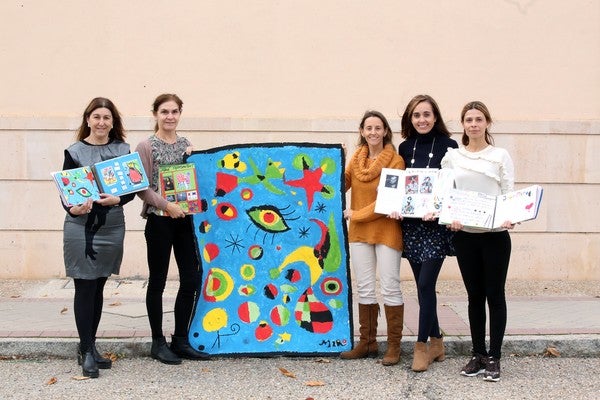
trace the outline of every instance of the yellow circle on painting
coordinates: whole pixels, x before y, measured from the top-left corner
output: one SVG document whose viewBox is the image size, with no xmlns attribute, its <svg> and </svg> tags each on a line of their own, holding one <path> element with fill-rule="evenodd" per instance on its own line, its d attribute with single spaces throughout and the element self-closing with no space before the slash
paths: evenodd
<svg viewBox="0 0 600 400">
<path fill-rule="evenodd" d="M 247 281 L 253 280 L 256 276 L 256 272 L 255 267 L 251 264 L 243 264 L 240 269 L 240 273 L 243 279 Z"/>
<path fill-rule="evenodd" d="M 202 321 L 203 329 L 208 332 L 214 332 L 219 330 L 227 326 L 228 320 L 228 316 L 226 311 L 222 308 L 216 308 L 207 312 Z"/>
</svg>

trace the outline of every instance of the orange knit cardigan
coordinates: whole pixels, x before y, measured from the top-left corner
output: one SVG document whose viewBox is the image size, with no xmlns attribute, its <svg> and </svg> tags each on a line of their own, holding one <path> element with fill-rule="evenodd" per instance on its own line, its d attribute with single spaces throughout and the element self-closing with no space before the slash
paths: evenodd
<svg viewBox="0 0 600 400">
<path fill-rule="evenodd" d="M 383 244 L 389 247 L 400 251 L 403 249 L 402 234 L 399 221 L 374 212 L 377 189 L 382 168 L 406 169 L 403 159 L 396 151 L 392 144 L 387 144 L 377 158 L 372 160 L 368 156 L 368 145 L 363 145 L 353 155 L 345 171 L 345 191 L 351 190 L 350 207 L 353 211 L 349 226 L 349 242 L 360 242 L 372 244 Z"/>
</svg>

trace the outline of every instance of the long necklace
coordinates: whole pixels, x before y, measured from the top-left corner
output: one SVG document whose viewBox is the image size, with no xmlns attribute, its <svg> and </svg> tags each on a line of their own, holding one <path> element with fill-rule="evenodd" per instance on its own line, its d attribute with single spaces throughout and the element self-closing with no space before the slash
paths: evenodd
<svg viewBox="0 0 600 400">
<path fill-rule="evenodd" d="M 426 168 L 429 168 L 431 160 L 433 156 L 433 151 L 435 143 L 435 137 L 434 137 L 430 151 L 428 155 L 428 160 Z M 412 156 L 411 161 L 411 167 L 413 167 L 415 160 L 415 155 L 418 141 L 418 137 L 416 140 L 415 138 L 415 144 L 414 144 Z"/>
</svg>

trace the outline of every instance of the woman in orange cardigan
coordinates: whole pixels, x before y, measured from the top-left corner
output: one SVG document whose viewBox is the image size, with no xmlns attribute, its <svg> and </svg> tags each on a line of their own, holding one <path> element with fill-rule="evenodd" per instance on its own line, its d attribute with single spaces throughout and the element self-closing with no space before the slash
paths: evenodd
<svg viewBox="0 0 600 400">
<path fill-rule="evenodd" d="M 345 191 L 352 189 L 349 209 L 344 210 L 344 216 L 349 222 L 349 232 L 350 252 L 353 275 L 357 282 L 358 304 L 359 308 L 360 340 L 351 351 L 341 353 L 342 359 L 355 359 L 378 355 L 378 348 L 376 340 L 379 307 L 376 291 L 376 269 L 379 269 L 381 295 L 383 299 L 387 324 L 388 347 L 383 359 L 383 365 L 394 365 L 400 361 L 400 345 L 403 327 L 404 306 L 400 283 L 400 265 L 402 250 L 402 235 L 399 221 L 386 215 L 378 214 L 374 212 L 377 189 L 382 168 L 405 169 L 405 163 L 392 144 L 392 131 L 386 118 L 378 111 L 367 111 L 362 118 L 359 128 L 359 139 L 358 148 L 349 162 L 345 172 Z"/>
</svg>

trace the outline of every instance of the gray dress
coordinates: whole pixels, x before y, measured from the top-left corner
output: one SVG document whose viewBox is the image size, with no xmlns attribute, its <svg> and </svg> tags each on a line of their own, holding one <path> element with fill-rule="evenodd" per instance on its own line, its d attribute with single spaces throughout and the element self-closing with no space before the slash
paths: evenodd
<svg viewBox="0 0 600 400">
<path fill-rule="evenodd" d="M 123 252 L 123 243 L 125 232 L 124 209 L 120 206 L 105 207 L 95 203 L 89 215 L 73 216 L 67 213 L 64 223 L 64 234 L 63 247 L 66 276 L 79 279 L 95 279 L 119 273 Z M 84 142 L 75 143 L 65 150 L 65 167 L 72 163 L 72 167 L 91 165 L 97 162 L 113 158 L 130 152 L 129 144 L 119 141 L 112 141 L 105 145 L 91 145 Z"/>
</svg>

